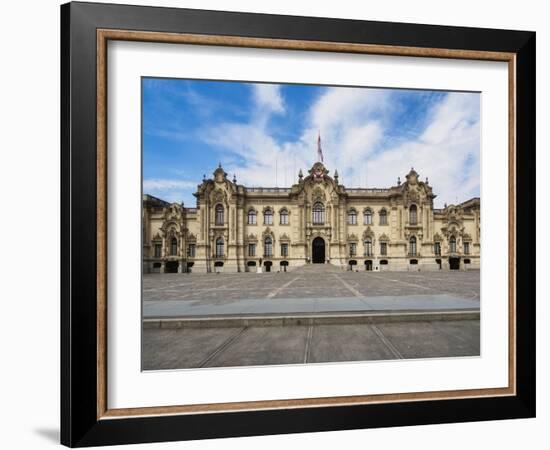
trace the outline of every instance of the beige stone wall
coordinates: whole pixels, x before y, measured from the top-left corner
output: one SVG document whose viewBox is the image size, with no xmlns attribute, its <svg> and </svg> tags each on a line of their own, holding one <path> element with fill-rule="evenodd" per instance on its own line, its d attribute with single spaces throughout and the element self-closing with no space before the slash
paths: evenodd
<svg viewBox="0 0 550 450">
<path fill-rule="evenodd" d="M 144 234 L 143 250 L 144 272 L 185 271 L 205 272 L 224 271 L 255 271 L 261 262 L 264 269 L 283 270 L 282 261 L 288 270 L 317 261 L 357 270 L 445 270 L 457 267 L 463 270 L 479 268 L 479 199 L 473 199 L 456 206 L 452 205 L 440 210 L 433 210 L 433 191 L 427 182 L 421 182 L 414 169 L 405 177 L 407 181 L 385 189 L 348 189 L 339 183 L 337 174 L 331 178 L 322 163 L 316 163 L 306 177 L 300 176 L 299 182 L 288 188 L 249 188 L 230 181 L 221 167 L 216 170 L 212 179 L 204 180 L 197 190 L 197 208 L 185 208 L 181 205 L 168 203 L 145 195 L 143 212 Z M 315 204 L 322 205 L 325 222 L 316 225 L 313 220 L 313 209 Z M 256 212 L 256 224 L 247 223 L 249 210 Z M 372 212 L 372 223 L 365 223 L 365 210 Z M 282 211 L 288 212 L 288 225 L 281 222 Z M 161 256 L 155 256 L 155 244 L 161 244 Z M 171 243 L 174 238 L 177 242 L 177 251 L 173 254 Z M 266 238 L 271 239 L 271 254 L 266 249 Z M 266 211 L 271 211 L 272 222 L 266 223 Z M 440 244 L 441 255 L 435 254 L 435 242 Z M 287 244 L 288 256 L 283 255 L 281 244 Z M 255 244 L 255 255 L 249 253 L 249 244 Z M 381 212 L 386 212 L 386 223 L 381 221 Z M 194 245 L 194 255 L 189 255 L 189 245 Z M 219 218 L 223 218 L 222 222 L 217 221 L 217 208 L 221 208 Z M 386 244 L 386 255 L 382 254 L 381 243 Z M 217 252 L 217 243 L 222 243 L 223 251 Z M 412 211 L 416 207 L 416 223 Z M 450 244 L 453 238 L 457 245 Z M 370 251 L 367 240 L 371 242 Z"/>
</svg>

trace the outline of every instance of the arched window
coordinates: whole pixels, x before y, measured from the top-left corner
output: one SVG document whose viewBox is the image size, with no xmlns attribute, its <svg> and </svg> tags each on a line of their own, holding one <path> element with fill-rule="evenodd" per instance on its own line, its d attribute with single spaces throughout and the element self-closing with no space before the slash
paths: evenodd
<svg viewBox="0 0 550 450">
<path fill-rule="evenodd" d="M 412 236 L 409 241 L 410 246 L 409 247 L 409 255 L 412 256 L 416 256 L 417 252 L 417 241 L 415 236 Z"/>
<path fill-rule="evenodd" d="M 248 212 L 248 222 L 247 220 L 248 225 L 256 225 L 256 212 L 254 209 L 250 209 Z"/>
<path fill-rule="evenodd" d="M 268 236 L 268 237 L 265 238 L 264 243 L 264 256 L 269 257 L 273 256 L 272 255 L 272 251 L 273 247 L 272 238 Z"/>
<path fill-rule="evenodd" d="M 215 251 L 216 257 L 223 257 L 224 255 L 224 241 L 221 237 L 216 240 L 216 247 Z"/>
<path fill-rule="evenodd" d="M 409 209 L 409 221 L 411 225 L 416 225 L 417 223 L 417 209 L 416 205 L 411 205 Z"/>
<path fill-rule="evenodd" d="M 369 238 L 367 238 L 364 242 L 365 256 L 371 256 L 373 255 L 372 248 L 372 240 Z"/>
<path fill-rule="evenodd" d="M 369 209 L 368 209 L 364 211 L 364 224 L 367 225 L 371 225 L 372 223 L 372 211 Z"/>
<path fill-rule="evenodd" d="M 456 238 L 453 236 L 451 236 L 449 240 L 449 247 L 450 253 L 456 253 Z"/>
<path fill-rule="evenodd" d="M 264 211 L 264 225 L 273 225 L 273 212 L 269 209 L 268 209 Z"/>
<path fill-rule="evenodd" d="M 177 246 L 178 248 L 177 238 L 173 237 L 171 240 L 170 254 L 174 256 L 177 255 Z"/>
<path fill-rule="evenodd" d="M 289 223 L 289 214 L 287 210 L 285 209 L 284 209 L 280 211 L 280 224 L 283 225 L 288 225 Z"/>
<path fill-rule="evenodd" d="M 387 213 L 385 209 L 384 209 L 379 212 L 379 217 L 380 225 L 387 225 Z"/>
<path fill-rule="evenodd" d="M 357 223 L 357 212 L 354 210 L 356 209 L 352 209 L 348 211 L 348 224 L 351 225 L 356 225 Z"/>
<path fill-rule="evenodd" d="M 325 209 L 323 203 L 319 202 L 317 202 L 313 205 L 312 212 L 312 220 L 313 224 L 324 224 L 325 220 L 324 215 L 325 217 Z"/>
<path fill-rule="evenodd" d="M 215 206 L 215 225 L 223 225 L 224 223 L 224 209 L 223 205 L 219 204 Z"/>
</svg>

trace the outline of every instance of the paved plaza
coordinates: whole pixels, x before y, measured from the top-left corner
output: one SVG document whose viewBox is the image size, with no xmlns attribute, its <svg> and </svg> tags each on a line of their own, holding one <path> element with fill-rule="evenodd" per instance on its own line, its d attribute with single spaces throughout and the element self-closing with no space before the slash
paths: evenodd
<svg viewBox="0 0 550 450">
<path fill-rule="evenodd" d="M 478 356 L 480 351 L 479 324 L 479 271 L 399 272 L 350 272 L 326 265 L 311 265 L 284 273 L 156 274 L 143 276 L 143 370 L 253 365 L 286 364 L 438 357 Z"/>
</svg>

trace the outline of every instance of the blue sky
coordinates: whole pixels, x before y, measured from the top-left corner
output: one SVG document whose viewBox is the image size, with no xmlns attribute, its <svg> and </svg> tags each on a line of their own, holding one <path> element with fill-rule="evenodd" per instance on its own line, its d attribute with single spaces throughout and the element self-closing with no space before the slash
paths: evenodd
<svg viewBox="0 0 550 450">
<path fill-rule="evenodd" d="M 362 88 L 192 80 L 143 78 L 143 191 L 171 202 L 183 202 L 187 206 L 195 206 L 193 194 L 205 173 L 209 177 L 220 162 L 232 179 L 234 173 L 238 182 L 250 186 L 289 186 L 296 182 L 299 168 L 306 172 L 317 159 L 317 135 L 320 130 L 325 164 L 332 175 L 337 168 L 342 183 L 349 187 L 388 187 L 395 184 L 398 176 L 402 179 L 413 166 L 423 179 L 427 176 L 438 197 L 434 200 L 437 207 L 479 196 L 480 182 L 480 94 L 418 90 Z"/>
</svg>

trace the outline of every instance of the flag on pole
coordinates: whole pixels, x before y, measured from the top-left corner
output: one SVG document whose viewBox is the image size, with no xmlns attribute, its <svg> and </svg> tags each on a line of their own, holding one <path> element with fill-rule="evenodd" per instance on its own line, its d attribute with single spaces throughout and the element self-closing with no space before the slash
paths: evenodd
<svg viewBox="0 0 550 450">
<path fill-rule="evenodd" d="M 318 161 L 323 162 L 324 162 L 323 157 L 323 155 L 321 145 L 321 141 L 320 132 L 319 130 L 318 139 L 318 146 L 317 153 Z"/>
</svg>

